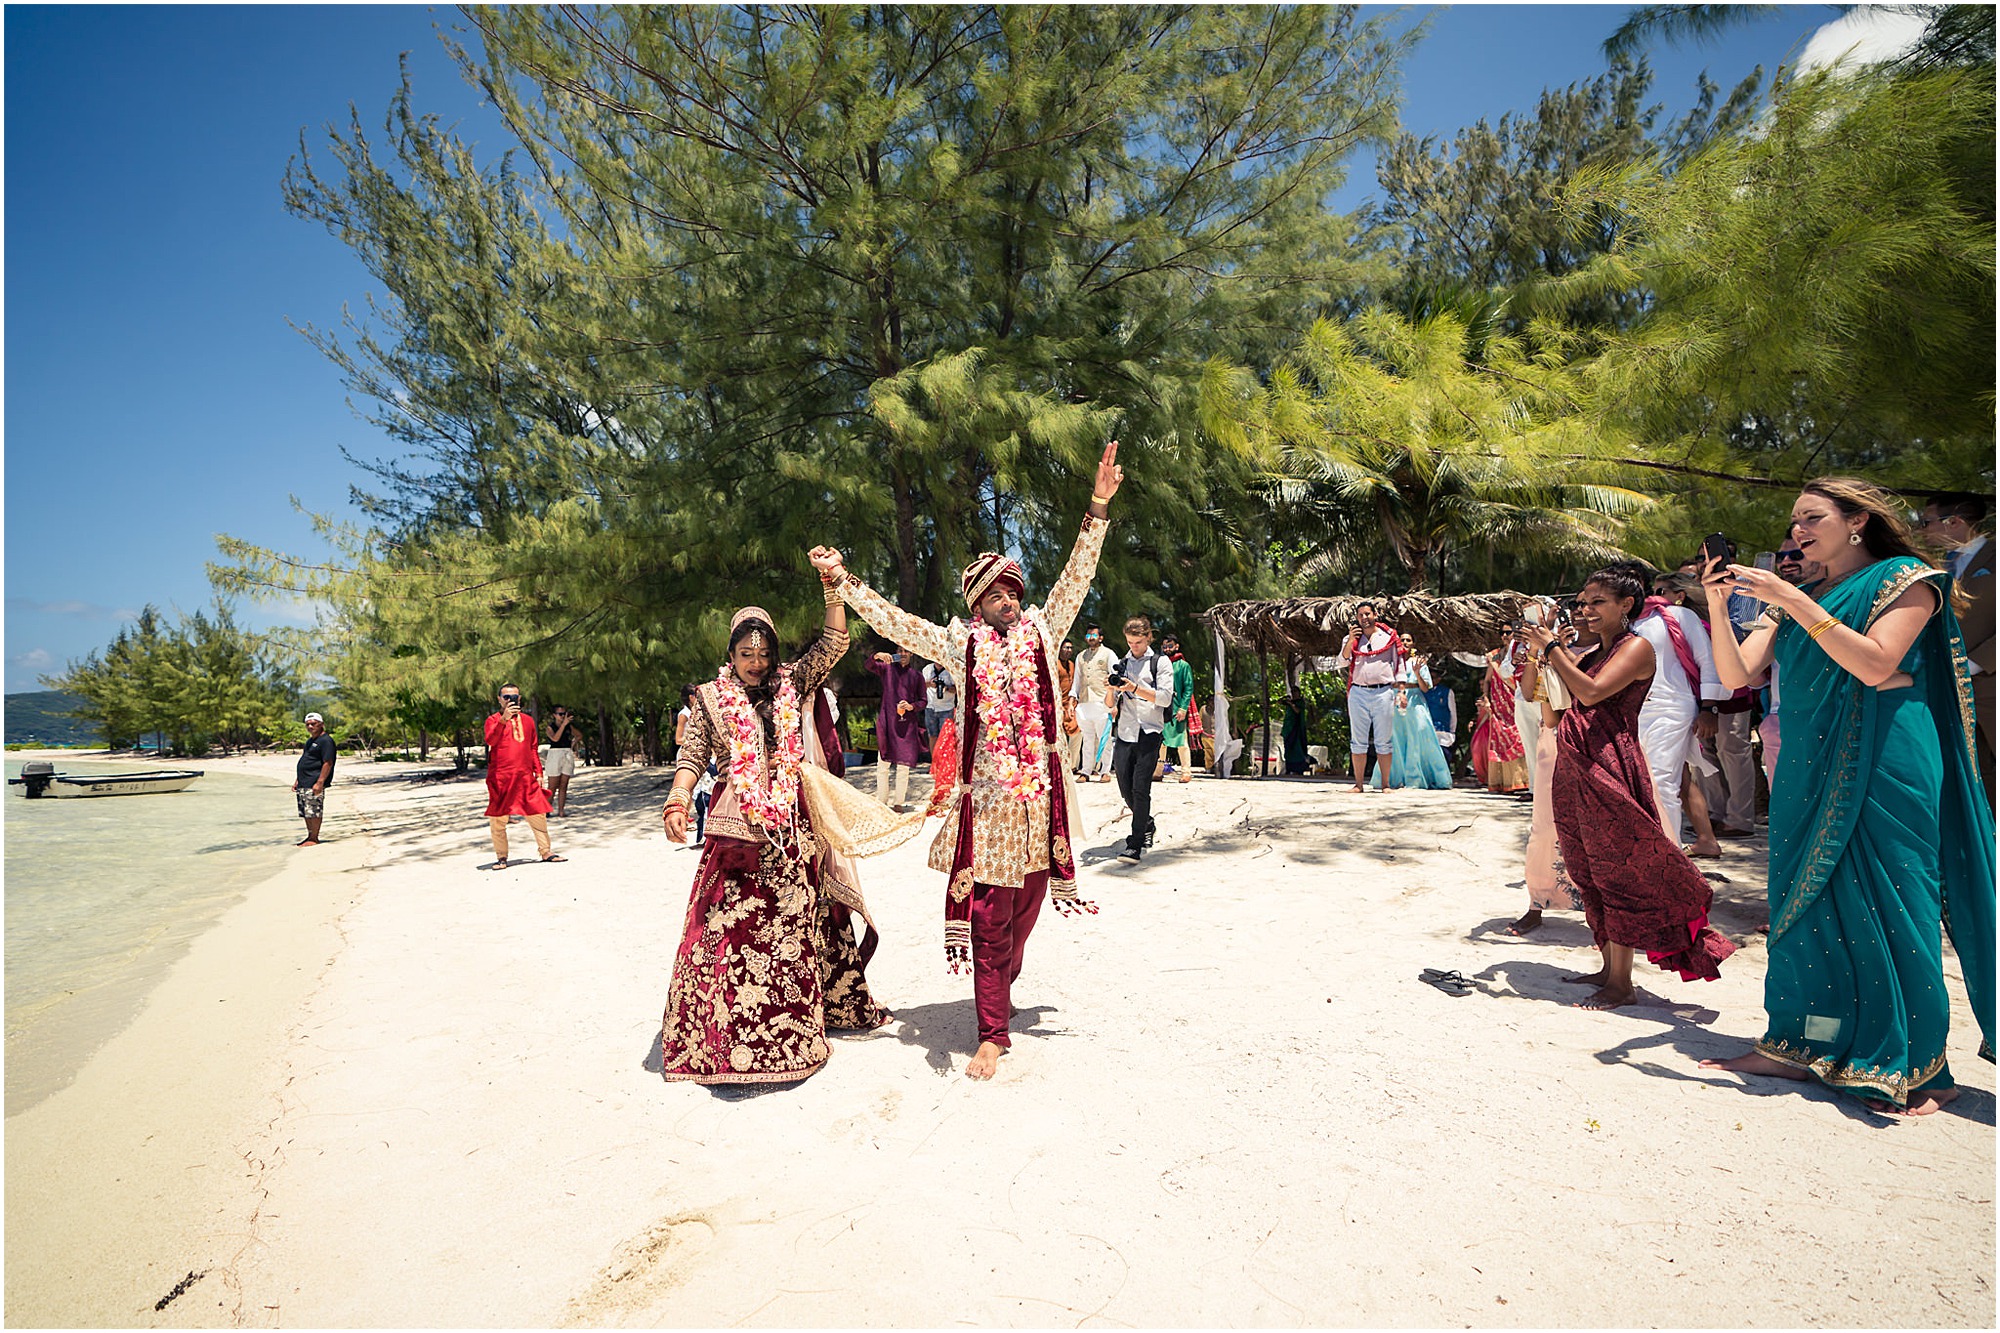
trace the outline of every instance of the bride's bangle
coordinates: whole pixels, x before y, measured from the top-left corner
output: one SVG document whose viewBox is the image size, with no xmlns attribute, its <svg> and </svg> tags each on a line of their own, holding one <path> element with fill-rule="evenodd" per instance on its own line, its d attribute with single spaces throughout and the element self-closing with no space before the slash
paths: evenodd
<svg viewBox="0 0 2000 1333">
<path fill-rule="evenodd" d="M 677 807 L 684 812 L 690 812 L 692 807 L 692 792 L 688 789 L 676 787 L 670 793 L 666 804 L 669 809 Z"/>
</svg>

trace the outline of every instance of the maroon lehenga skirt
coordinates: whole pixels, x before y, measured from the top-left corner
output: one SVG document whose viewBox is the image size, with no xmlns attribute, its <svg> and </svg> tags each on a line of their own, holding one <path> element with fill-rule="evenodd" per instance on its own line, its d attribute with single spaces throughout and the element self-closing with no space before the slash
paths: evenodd
<svg viewBox="0 0 2000 1333">
<path fill-rule="evenodd" d="M 809 1077 L 827 1061 L 827 1028 L 873 1028 L 888 1017 L 870 997 L 847 909 L 820 893 L 818 869 L 812 861 L 796 861 L 775 846 L 710 833 L 697 872 L 662 1023 L 662 1077 L 708 1084 L 787 1082 Z"/>
</svg>

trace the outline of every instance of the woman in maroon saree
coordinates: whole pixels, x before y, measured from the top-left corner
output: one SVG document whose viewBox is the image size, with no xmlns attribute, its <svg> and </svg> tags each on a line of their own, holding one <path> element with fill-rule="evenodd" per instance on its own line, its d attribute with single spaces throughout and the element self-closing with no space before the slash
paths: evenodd
<svg viewBox="0 0 2000 1333">
<path fill-rule="evenodd" d="M 1639 742 L 1637 719 L 1656 666 L 1651 645 L 1629 631 L 1629 619 L 1645 598 L 1644 585 L 1623 571 L 1601 570 L 1587 580 L 1575 615 L 1585 630 L 1598 634 L 1600 646 L 1578 658 L 1556 643 L 1546 626 L 1528 625 L 1522 635 L 1536 650 L 1529 669 L 1544 658 L 1574 696 L 1558 727 L 1552 800 L 1562 860 L 1579 893 L 1604 965 L 1598 973 L 1566 979 L 1598 987 L 1580 1006 L 1604 1010 L 1631 1003 L 1637 996 L 1632 974 L 1635 950 L 1686 980 L 1714 979 L 1735 945 L 1707 923 L 1713 893 L 1706 879 L 1663 829 L 1656 809 L 1649 767 Z"/>
</svg>

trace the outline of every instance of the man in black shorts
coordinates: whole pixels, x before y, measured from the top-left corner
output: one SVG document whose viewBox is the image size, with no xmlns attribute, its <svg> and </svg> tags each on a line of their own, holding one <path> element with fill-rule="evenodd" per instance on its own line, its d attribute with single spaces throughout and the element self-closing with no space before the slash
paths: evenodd
<svg viewBox="0 0 2000 1333">
<path fill-rule="evenodd" d="M 325 791 L 331 780 L 335 765 L 336 744 L 326 733 L 322 716 L 316 712 L 306 714 L 305 725 L 310 737 L 298 762 L 297 777 L 293 785 L 298 812 L 305 824 L 306 836 L 297 846 L 318 846 L 323 813 Z"/>
</svg>

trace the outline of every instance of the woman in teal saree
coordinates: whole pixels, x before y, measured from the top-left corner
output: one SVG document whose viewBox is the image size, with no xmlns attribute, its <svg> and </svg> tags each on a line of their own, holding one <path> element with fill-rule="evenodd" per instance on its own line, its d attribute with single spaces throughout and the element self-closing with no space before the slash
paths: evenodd
<svg viewBox="0 0 2000 1333">
<path fill-rule="evenodd" d="M 1766 572 L 1731 564 L 1704 580 L 1711 607 L 1725 624 L 1727 596 L 1738 589 L 1770 604 L 1765 618 L 1740 646 L 1724 634 L 1715 638 L 1717 670 L 1724 684 L 1741 688 L 1776 661 L 1785 689 L 1787 745 L 1779 754 L 1770 805 L 1770 936 L 1765 1037 L 1744 1057 L 1703 1063 L 1739 1072 L 1818 1080 L 1879 1110 L 1928 1114 L 1957 1095 L 1946 1054 L 1949 1013 L 1940 933 L 1950 935 L 1983 1038 L 1980 1055 L 1993 1059 L 1995 886 L 1993 820 L 1979 784 L 1966 657 L 1944 573 L 1916 553 L 1889 494 L 1853 478 L 1825 478 L 1808 483 L 1793 508 L 1791 530 L 1808 556 L 1827 568 L 1821 582 L 1795 588 Z"/>
</svg>

